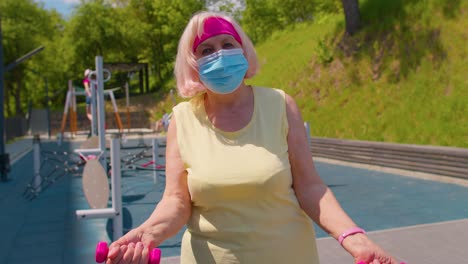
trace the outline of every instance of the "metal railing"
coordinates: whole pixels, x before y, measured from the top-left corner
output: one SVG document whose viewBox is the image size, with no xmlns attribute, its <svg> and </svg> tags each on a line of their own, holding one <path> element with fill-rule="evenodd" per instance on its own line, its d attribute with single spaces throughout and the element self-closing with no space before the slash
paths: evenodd
<svg viewBox="0 0 468 264">
<path fill-rule="evenodd" d="M 468 179 L 468 149 L 462 148 L 430 146 L 403 144 L 350 140 L 346 140 L 327 138 L 311 137 L 309 140 L 309 146 L 314 156 L 359 163 L 382 166 L 449 176 Z"/>
<path fill-rule="evenodd" d="M 403 144 L 353 140 L 346 140 L 330 138 L 313 137 L 309 137 L 309 146 L 313 156 L 364 164 L 381 166 L 428 173 L 454 177 L 468 179 L 468 149 L 464 148 Z M 305 122 L 305 127 L 308 135 L 310 135 L 310 130 L 309 125 Z"/>
</svg>

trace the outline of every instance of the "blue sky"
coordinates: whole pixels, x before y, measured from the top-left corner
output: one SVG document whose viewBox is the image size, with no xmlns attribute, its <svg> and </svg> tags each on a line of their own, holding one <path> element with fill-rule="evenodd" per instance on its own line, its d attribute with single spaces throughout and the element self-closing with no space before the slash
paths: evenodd
<svg viewBox="0 0 468 264">
<path fill-rule="evenodd" d="M 45 8 L 50 10 L 53 9 L 57 10 L 60 13 L 66 18 L 70 15 L 72 11 L 74 6 L 80 3 L 80 0 L 34 0 L 34 1 L 39 3 L 43 3 Z M 229 0 L 229 2 L 234 3 L 234 5 L 238 8 L 242 7 L 239 1 L 239 0 Z M 210 10 L 212 10 L 217 11 L 218 9 L 216 5 L 212 6 L 211 6 Z"/>
<path fill-rule="evenodd" d="M 79 0 L 35 0 L 35 2 L 41 2 L 43 3 L 45 8 L 48 9 L 55 9 L 65 17 L 66 17 L 72 12 L 73 8 L 76 4 L 79 4 Z"/>
</svg>

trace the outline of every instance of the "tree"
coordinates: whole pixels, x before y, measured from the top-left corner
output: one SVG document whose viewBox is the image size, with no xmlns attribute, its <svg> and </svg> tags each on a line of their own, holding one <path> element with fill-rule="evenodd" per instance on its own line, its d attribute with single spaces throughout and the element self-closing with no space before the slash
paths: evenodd
<svg viewBox="0 0 468 264">
<path fill-rule="evenodd" d="M 278 10 L 275 6 L 272 0 L 246 0 L 246 6 L 245 10 L 242 15 L 241 23 L 244 29 L 254 43 L 262 41 L 266 39 L 273 31 L 278 30 L 283 28 L 283 26 L 279 20 Z"/>
<path fill-rule="evenodd" d="M 122 19 L 117 14 L 116 10 L 105 0 L 97 0 L 95 1 L 85 1 L 77 7 L 73 16 L 70 20 L 66 32 L 74 51 L 75 58 L 72 58 L 74 62 L 81 66 L 85 65 L 89 67 L 94 61 L 95 56 L 100 55 L 112 60 L 118 58 L 110 58 L 111 56 L 120 53 L 116 51 L 123 51 L 127 47 L 121 46 L 126 43 L 123 40 L 119 21 L 117 20 Z"/>
<path fill-rule="evenodd" d="M 245 9 L 245 4 L 246 6 L 245 0 L 206 0 L 206 4 L 205 4 L 208 10 L 216 12 L 222 12 L 227 14 L 239 21 L 242 17 L 242 13 Z"/>
<path fill-rule="evenodd" d="M 188 21 L 194 13 L 204 8 L 204 0 L 174 0 L 170 1 L 164 0 L 132 0 L 128 10 L 133 16 L 138 17 L 138 28 L 142 28 L 143 45 L 139 51 L 139 59 L 152 64 L 153 73 L 156 75 L 156 85 L 159 86 L 173 77 L 173 64 L 177 50 L 179 39 Z"/>
<path fill-rule="evenodd" d="M 283 26 L 286 26 L 294 24 L 298 22 L 310 21 L 312 18 L 316 4 L 314 0 L 303 1 L 297 0 L 273 0 L 273 6 L 277 7 L 279 18 Z"/>
<path fill-rule="evenodd" d="M 5 56 L 4 61 L 6 65 L 10 63 L 51 40 L 57 31 L 55 24 L 57 21 L 57 17 L 52 15 L 39 4 L 32 0 L 2 0 L 0 3 L 0 9 L 2 13 L 3 39 L 4 52 Z M 37 92 L 31 92 L 36 88 L 33 84 L 38 82 L 41 77 L 33 73 L 33 65 L 39 65 L 45 61 L 45 57 L 41 54 L 34 56 L 32 59 L 19 64 L 13 69 L 5 74 L 5 110 L 7 116 L 19 115 L 23 114 L 29 100 L 33 101 L 39 101 Z M 28 100 L 23 100 L 24 95 L 28 96 Z"/>
<path fill-rule="evenodd" d="M 354 35 L 359 29 L 360 25 L 360 16 L 359 5 L 358 0 L 341 0 L 343 6 L 345 17 L 346 28 L 346 32 L 350 35 Z"/>
<path fill-rule="evenodd" d="M 255 42 L 263 41 L 270 36 L 274 31 L 281 30 L 287 27 L 294 26 L 296 23 L 301 22 L 312 21 L 314 13 L 317 9 L 317 7 L 329 7 L 336 0 L 331 0 L 316 2 L 316 0 L 301 1 L 299 0 L 245 0 L 245 10 L 242 14 L 241 23 L 247 33 L 252 39 Z"/>
</svg>

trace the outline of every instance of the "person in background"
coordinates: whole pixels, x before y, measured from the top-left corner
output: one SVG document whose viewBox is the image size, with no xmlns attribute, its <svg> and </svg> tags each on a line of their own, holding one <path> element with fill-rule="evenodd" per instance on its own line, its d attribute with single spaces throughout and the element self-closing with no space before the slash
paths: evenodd
<svg viewBox="0 0 468 264">
<path fill-rule="evenodd" d="M 168 128 L 172 114 L 173 113 L 164 113 L 162 117 L 156 122 L 155 129 L 156 132 L 167 132 L 168 130 Z"/>
<path fill-rule="evenodd" d="M 87 117 L 90 122 L 90 127 L 91 125 L 92 119 L 91 106 L 91 102 L 92 92 L 91 88 L 90 75 L 91 71 L 90 69 L 86 69 L 84 72 L 84 77 L 83 82 L 82 80 L 85 89 L 86 97 L 86 113 Z"/>
<path fill-rule="evenodd" d="M 179 95 L 191 99 L 174 107 L 167 135 L 166 162 L 166 185 L 164 195 L 149 218 L 142 224 L 111 244 L 107 264 L 147 263 L 149 249 L 157 246 L 187 225 L 181 244 L 181 263 L 250 263 L 254 264 L 275 263 L 319 263 L 315 233 L 312 220 L 333 237 L 349 252 L 357 263 L 395 264 L 396 260 L 370 239 L 365 232 L 344 211 L 332 192 L 319 176 L 313 163 L 301 114 L 293 98 L 280 89 L 268 88 L 246 85 L 245 79 L 253 77 L 258 69 L 258 62 L 253 44 L 238 24 L 231 18 L 222 14 L 209 12 L 199 12 L 192 17 L 180 39 L 175 66 L 175 74 Z"/>
</svg>

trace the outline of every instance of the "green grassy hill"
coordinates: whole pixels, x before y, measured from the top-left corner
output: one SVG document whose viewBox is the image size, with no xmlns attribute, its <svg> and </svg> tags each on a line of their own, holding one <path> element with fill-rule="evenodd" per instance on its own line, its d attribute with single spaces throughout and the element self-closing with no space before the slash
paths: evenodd
<svg viewBox="0 0 468 264">
<path fill-rule="evenodd" d="M 310 122 L 313 136 L 417 144 L 468 147 L 468 19 L 468 1 L 452 0 L 396 1 L 361 1 L 361 13 L 364 26 L 358 34 L 352 37 L 343 37 L 344 21 L 343 15 L 322 15 L 312 24 L 300 24 L 292 28 L 274 34 L 267 40 L 256 46 L 261 66 L 260 74 L 248 82 L 255 85 L 281 88 L 294 97 L 302 111 L 304 120 Z"/>
</svg>

